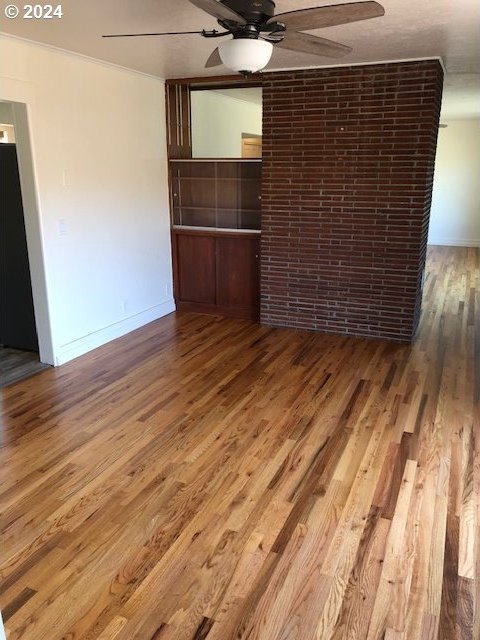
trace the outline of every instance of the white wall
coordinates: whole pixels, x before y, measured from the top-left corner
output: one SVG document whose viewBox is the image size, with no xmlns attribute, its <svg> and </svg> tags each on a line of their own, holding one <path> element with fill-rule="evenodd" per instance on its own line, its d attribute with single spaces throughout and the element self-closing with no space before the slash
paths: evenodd
<svg viewBox="0 0 480 640">
<path fill-rule="evenodd" d="M 439 130 L 429 234 L 429 243 L 434 244 L 466 246 L 480 246 L 480 119 L 470 120 L 441 120 L 449 126 Z"/>
<path fill-rule="evenodd" d="M 194 158 L 206 158 L 210 157 L 223 158 L 242 158 L 242 133 L 262 135 L 262 105 L 231 97 L 211 90 L 212 91 L 194 91 L 191 95 L 192 123 L 192 153 Z"/>
<path fill-rule="evenodd" d="M 5 124 L 13 125 L 13 111 L 12 106 L 8 103 L 0 102 L 0 123 Z"/>
<path fill-rule="evenodd" d="M 20 135 L 26 139 L 26 127 L 30 130 L 32 163 L 30 169 L 37 188 L 24 203 L 32 277 L 37 324 L 41 338 L 41 354 L 44 361 L 60 364 L 173 310 L 164 106 L 164 86 L 162 81 L 66 53 L 7 37 L 0 37 L 0 99 L 27 104 L 23 123 L 21 105 L 16 105 L 16 131 L 21 173 L 28 174 L 27 139 L 22 146 Z"/>
</svg>

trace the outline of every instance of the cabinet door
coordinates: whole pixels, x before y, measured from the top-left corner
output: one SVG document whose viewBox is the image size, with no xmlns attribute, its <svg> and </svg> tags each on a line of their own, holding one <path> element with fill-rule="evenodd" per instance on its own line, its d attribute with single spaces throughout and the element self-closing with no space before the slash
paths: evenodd
<svg viewBox="0 0 480 640">
<path fill-rule="evenodd" d="M 222 307 L 233 310 L 244 310 L 248 316 L 254 317 L 258 316 L 259 302 L 259 237 L 217 237 L 217 304 Z"/>
<path fill-rule="evenodd" d="M 215 273 L 216 267 L 215 258 L 216 248 L 215 237 L 188 235 L 176 235 L 176 244 L 177 276 L 178 276 L 176 298 L 182 302 L 190 302 L 206 304 L 215 304 L 216 300 L 215 289 Z"/>
</svg>

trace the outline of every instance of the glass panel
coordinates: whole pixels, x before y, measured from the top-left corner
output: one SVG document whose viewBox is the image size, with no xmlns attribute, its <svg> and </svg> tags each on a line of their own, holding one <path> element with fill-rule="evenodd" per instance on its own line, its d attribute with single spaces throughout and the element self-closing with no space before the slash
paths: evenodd
<svg viewBox="0 0 480 640">
<path fill-rule="evenodd" d="M 191 110 L 192 158 L 261 158 L 262 122 L 262 88 L 248 87 L 246 88 L 198 90 L 191 90 Z"/>
<path fill-rule="evenodd" d="M 172 206 L 172 220 L 174 225 L 193 226 L 234 229 L 244 229 L 259 230 L 261 217 L 261 161 L 198 161 L 173 161 L 171 162 Z"/>
</svg>

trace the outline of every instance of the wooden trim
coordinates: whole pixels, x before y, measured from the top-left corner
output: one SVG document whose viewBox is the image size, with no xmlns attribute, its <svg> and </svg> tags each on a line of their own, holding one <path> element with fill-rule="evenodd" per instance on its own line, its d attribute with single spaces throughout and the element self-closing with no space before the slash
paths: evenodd
<svg viewBox="0 0 480 640">
<path fill-rule="evenodd" d="M 237 237 L 241 236 L 248 237 L 259 237 L 262 233 L 258 230 L 246 230 L 242 229 L 236 230 L 216 228 L 197 229 L 193 228 L 174 226 L 171 231 L 175 235 L 194 235 L 220 237 L 228 236 Z"/>
<path fill-rule="evenodd" d="M 185 163 L 186 162 L 201 162 L 205 163 L 209 162 L 216 163 L 223 162 L 246 163 L 262 163 L 262 158 L 231 158 L 170 158 L 169 161 L 170 163 L 179 162 Z"/>
<path fill-rule="evenodd" d="M 172 269 L 173 291 L 173 296 L 178 309 L 179 290 L 179 276 L 178 253 L 177 236 L 179 235 L 172 227 L 171 232 L 172 258 Z"/>
<path fill-rule="evenodd" d="M 178 158 L 190 159 L 192 155 L 190 126 L 191 122 L 190 109 L 190 91 L 187 85 L 168 85 L 165 92 L 166 104 L 167 138 L 167 154 L 169 159 Z"/>
<path fill-rule="evenodd" d="M 212 305 L 190 302 L 184 302 L 176 300 L 176 306 L 178 311 L 185 311 L 211 315 L 225 316 L 230 317 L 258 321 L 260 316 L 260 311 L 259 307 L 255 309 L 235 307 L 223 307 L 219 305 Z"/>
<path fill-rule="evenodd" d="M 246 78 L 240 75 L 209 76 L 203 77 L 194 77 L 169 79 L 165 80 L 166 86 L 175 85 L 189 85 L 191 89 L 210 87 L 221 88 L 225 89 L 230 88 L 243 87 L 262 86 L 262 78 L 261 74 L 253 74 Z"/>
</svg>

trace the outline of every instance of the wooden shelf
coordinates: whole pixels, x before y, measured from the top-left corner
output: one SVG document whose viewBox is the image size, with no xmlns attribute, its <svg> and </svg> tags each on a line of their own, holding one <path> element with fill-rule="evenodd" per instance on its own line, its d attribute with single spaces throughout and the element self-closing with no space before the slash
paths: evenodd
<svg viewBox="0 0 480 640">
<path fill-rule="evenodd" d="M 232 160 L 203 160 L 199 163 L 195 161 L 185 160 L 171 160 L 170 165 L 172 225 L 186 227 L 227 228 L 259 230 L 261 225 L 261 163 L 257 160 Z"/>
<path fill-rule="evenodd" d="M 212 235 L 251 235 L 261 235 L 261 230 L 249 229 L 228 228 L 212 227 L 174 225 L 172 228 L 174 232 L 191 234 Z"/>
</svg>

